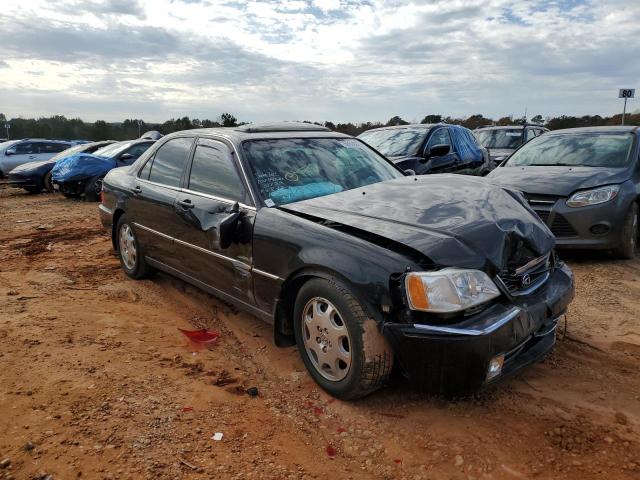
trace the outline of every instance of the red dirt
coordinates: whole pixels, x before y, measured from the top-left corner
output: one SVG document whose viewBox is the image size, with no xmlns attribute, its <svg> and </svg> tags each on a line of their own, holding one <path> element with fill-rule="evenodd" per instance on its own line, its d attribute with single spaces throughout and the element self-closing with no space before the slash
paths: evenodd
<svg viewBox="0 0 640 480">
<path fill-rule="evenodd" d="M 270 327 L 247 314 L 239 313 L 185 283 L 163 275 L 136 283 L 122 273 L 107 236 L 100 232 L 96 204 L 68 200 L 56 195 L 29 195 L 0 185 L 0 412 L 0 462 L 7 458 L 10 464 L 0 470 L 0 478 L 31 479 L 50 474 L 56 479 L 87 478 L 192 478 L 515 479 L 639 479 L 640 471 L 640 261 L 615 261 L 604 255 L 586 254 L 567 258 L 577 277 L 577 297 L 569 312 L 567 333 L 546 360 L 499 386 L 468 400 L 448 402 L 418 394 L 400 380 L 364 400 L 350 403 L 335 400 L 317 388 L 304 369 L 295 348 L 279 349 L 272 344 Z M 214 344 L 195 346 L 178 329 L 212 329 L 222 334 Z M 258 397 L 248 396 L 246 388 L 258 387 Z M 216 431 L 224 434 L 221 441 L 211 439 Z"/>
</svg>

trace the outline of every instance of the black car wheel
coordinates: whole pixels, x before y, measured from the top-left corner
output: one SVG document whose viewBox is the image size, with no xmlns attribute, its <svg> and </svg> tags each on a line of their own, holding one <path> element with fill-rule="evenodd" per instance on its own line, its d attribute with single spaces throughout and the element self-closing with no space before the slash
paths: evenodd
<svg viewBox="0 0 640 480">
<path fill-rule="evenodd" d="M 381 333 L 375 320 L 366 314 L 361 302 L 341 283 L 336 280 L 328 280 L 317 278 L 304 283 L 297 296 L 294 311 L 294 328 L 297 346 L 307 369 L 316 382 L 331 395 L 346 400 L 359 398 L 367 395 L 380 388 L 390 375 L 393 364 L 393 353 L 388 343 Z"/>
<path fill-rule="evenodd" d="M 85 185 L 84 196 L 85 194 L 85 200 L 93 202 L 99 201 L 100 197 L 100 193 L 102 189 L 103 175 L 99 175 L 89 179 Z"/>
<path fill-rule="evenodd" d="M 637 253 L 637 249 L 639 232 L 638 217 L 638 206 L 635 202 L 629 210 L 625 220 L 621 236 L 620 245 L 615 251 L 616 255 L 626 259 L 634 259 Z"/>
<path fill-rule="evenodd" d="M 146 263 L 141 247 L 137 239 L 134 228 L 126 215 L 122 215 L 119 219 L 116 229 L 116 235 L 118 254 L 122 268 L 128 276 L 134 279 L 141 279 L 149 277 L 153 273 L 153 269 Z"/>
<path fill-rule="evenodd" d="M 54 189 L 51 175 L 51 171 L 50 171 L 45 174 L 45 175 L 43 179 L 43 183 L 45 190 L 49 193 L 53 193 Z"/>
</svg>

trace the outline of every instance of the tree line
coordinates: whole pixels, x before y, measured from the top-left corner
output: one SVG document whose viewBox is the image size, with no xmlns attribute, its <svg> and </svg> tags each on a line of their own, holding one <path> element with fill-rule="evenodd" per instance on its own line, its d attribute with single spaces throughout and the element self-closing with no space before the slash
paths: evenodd
<svg viewBox="0 0 640 480">
<path fill-rule="evenodd" d="M 177 131 L 197 128 L 228 127 L 242 125 L 234 115 L 225 112 L 214 120 L 184 117 L 167 120 L 163 123 L 153 123 L 138 119 L 127 119 L 121 122 L 108 122 L 101 120 L 90 123 L 77 118 L 70 118 L 60 115 L 35 119 L 17 118 L 8 119 L 0 112 L 0 137 L 6 137 L 7 133 L 6 124 L 10 125 L 8 133 L 11 138 L 40 138 L 105 140 L 109 139 L 120 140 L 138 138 L 140 134 L 150 130 L 156 130 L 163 134 L 167 134 Z M 597 115 L 548 117 L 544 118 L 540 115 L 533 116 L 528 122 L 544 126 L 552 130 L 577 127 L 612 125 L 621 125 L 621 113 L 608 117 Z M 521 125 L 527 122 L 526 118 L 503 117 L 496 120 L 477 114 L 464 118 L 460 118 L 431 114 L 424 117 L 419 123 L 426 124 L 441 122 L 460 125 L 472 130 L 481 127 L 495 125 Z M 356 136 L 364 131 L 374 128 L 410 124 L 399 116 L 394 116 L 386 122 L 342 123 L 304 121 L 324 126 L 338 132 Z M 640 113 L 626 115 L 625 120 L 626 125 L 640 125 Z"/>
</svg>

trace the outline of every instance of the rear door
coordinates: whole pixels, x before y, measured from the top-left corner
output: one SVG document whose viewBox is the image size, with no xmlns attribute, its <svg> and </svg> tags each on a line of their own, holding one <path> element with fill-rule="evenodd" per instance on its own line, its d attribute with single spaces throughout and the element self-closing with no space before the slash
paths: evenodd
<svg viewBox="0 0 640 480">
<path fill-rule="evenodd" d="M 128 212 L 134 224 L 138 238 L 146 255 L 172 268 L 181 270 L 181 266 L 174 254 L 174 239 L 177 233 L 177 220 L 174 213 L 174 206 L 179 191 L 185 168 L 188 163 L 195 137 L 177 137 L 164 142 L 149 159 L 139 171 L 132 185 L 132 189 L 128 207 Z"/>
<path fill-rule="evenodd" d="M 221 293 L 226 294 L 250 304 L 254 304 L 251 279 L 252 251 L 252 234 L 256 208 L 251 207 L 247 189 L 240 175 L 230 146 L 221 141 L 201 137 L 197 142 L 191 163 L 184 181 L 184 187 L 177 197 L 175 208 L 176 220 L 179 226 L 176 242 L 176 255 L 188 275 Z M 240 211 L 240 220 L 236 230 L 235 241 L 226 248 L 219 246 L 219 233 L 217 227 L 221 219 L 227 217 L 235 206 Z"/>
</svg>

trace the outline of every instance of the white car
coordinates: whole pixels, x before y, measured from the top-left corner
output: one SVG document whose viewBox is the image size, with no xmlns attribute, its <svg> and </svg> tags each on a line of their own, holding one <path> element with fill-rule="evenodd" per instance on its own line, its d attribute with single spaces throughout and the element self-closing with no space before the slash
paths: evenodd
<svg viewBox="0 0 640 480">
<path fill-rule="evenodd" d="M 0 177 L 6 177 L 12 169 L 24 163 L 48 159 L 72 146 L 73 142 L 55 140 L 41 139 L 23 139 L 19 140 L 13 140 L 0 143 Z"/>
</svg>

